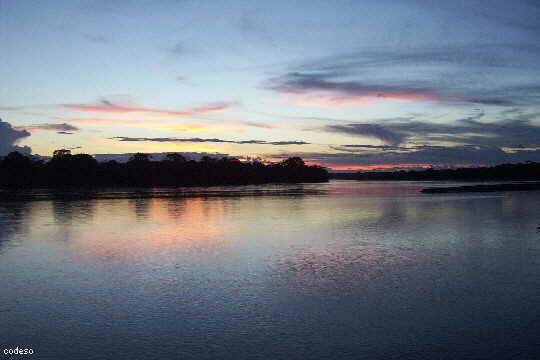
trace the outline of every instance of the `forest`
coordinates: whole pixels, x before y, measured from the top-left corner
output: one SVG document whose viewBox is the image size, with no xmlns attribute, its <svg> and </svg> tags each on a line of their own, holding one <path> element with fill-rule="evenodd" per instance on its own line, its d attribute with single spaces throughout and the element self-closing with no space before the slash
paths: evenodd
<svg viewBox="0 0 540 360">
<path fill-rule="evenodd" d="M 70 150 L 60 149 L 54 151 L 52 158 L 48 161 L 34 159 L 17 152 L 12 152 L 0 160 L 0 186 L 6 188 L 48 188 L 71 187 L 138 187 L 183 186 L 240 185 L 272 183 L 324 182 L 329 180 L 329 174 L 323 167 L 306 165 L 300 157 L 292 157 L 282 161 L 273 163 L 251 162 L 243 162 L 235 158 L 225 157 L 218 159 L 206 156 L 197 161 L 187 159 L 180 154 L 174 153 L 167 154 L 166 159 L 161 161 L 153 161 L 149 154 L 139 153 L 135 154 L 125 164 L 115 161 L 99 162 L 89 154 L 71 154 Z"/>
</svg>

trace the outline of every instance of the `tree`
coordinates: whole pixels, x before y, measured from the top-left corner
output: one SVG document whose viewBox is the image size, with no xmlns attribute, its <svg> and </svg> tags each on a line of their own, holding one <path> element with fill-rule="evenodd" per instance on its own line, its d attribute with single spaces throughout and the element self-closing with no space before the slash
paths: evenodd
<svg viewBox="0 0 540 360">
<path fill-rule="evenodd" d="M 127 161 L 130 163 L 146 163 L 150 162 L 151 157 L 149 154 L 141 153 L 136 153 Z"/>
<path fill-rule="evenodd" d="M 23 155 L 18 152 L 12 152 L 2 159 L 0 170 L 3 185 L 14 186 L 21 186 L 28 185 L 32 180 L 32 163 L 29 157 Z"/>
<path fill-rule="evenodd" d="M 53 158 L 61 158 L 69 156 L 71 156 L 71 150 L 67 149 L 56 149 L 58 150 L 54 150 L 53 154 Z"/>
<path fill-rule="evenodd" d="M 167 160 L 174 163 L 184 163 L 187 161 L 186 158 L 182 155 L 178 153 L 168 153 L 166 156 Z"/>
<path fill-rule="evenodd" d="M 293 167 L 297 168 L 306 166 L 305 165 L 305 162 L 299 157 L 292 157 L 282 161 L 282 163 L 281 164 L 286 167 Z"/>
<path fill-rule="evenodd" d="M 212 163 L 216 162 L 216 159 L 213 158 L 208 156 L 203 156 L 200 160 L 200 162 L 205 163 Z"/>
</svg>

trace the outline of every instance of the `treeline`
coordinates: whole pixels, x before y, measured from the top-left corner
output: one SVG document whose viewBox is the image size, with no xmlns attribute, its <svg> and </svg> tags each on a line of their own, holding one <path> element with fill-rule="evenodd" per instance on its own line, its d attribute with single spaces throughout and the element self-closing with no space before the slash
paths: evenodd
<svg viewBox="0 0 540 360">
<path fill-rule="evenodd" d="M 266 164 L 259 162 L 243 162 L 234 158 L 224 158 L 218 159 L 205 156 L 198 161 L 188 160 L 180 154 L 168 154 L 165 160 L 153 162 L 149 155 L 141 153 L 135 154 L 126 164 L 115 161 L 99 162 L 89 154 L 73 154 L 68 150 L 55 150 L 53 156 L 49 161 L 35 160 L 17 152 L 12 152 L 0 160 L 0 186 L 5 187 L 113 187 L 193 186 L 235 185 L 271 183 L 322 182 L 329 180 L 328 172 L 320 166 L 307 166 L 301 158 L 295 157 L 276 163 Z"/>
<path fill-rule="evenodd" d="M 540 180 L 540 163 L 530 162 L 525 163 L 513 164 L 506 164 L 489 167 L 464 168 L 450 169 L 431 169 L 423 170 L 395 171 L 391 172 L 387 171 L 376 171 L 332 174 L 332 178 L 339 179 L 362 180 L 406 180 L 427 181 L 444 180 L 467 181 L 530 180 Z"/>
</svg>

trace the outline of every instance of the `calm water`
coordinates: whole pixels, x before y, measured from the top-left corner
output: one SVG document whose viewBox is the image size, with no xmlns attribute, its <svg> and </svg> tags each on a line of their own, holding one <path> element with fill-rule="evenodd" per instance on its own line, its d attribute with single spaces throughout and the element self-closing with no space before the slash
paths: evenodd
<svg viewBox="0 0 540 360">
<path fill-rule="evenodd" d="M 440 195 L 419 195 L 420 183 L 365 183 L 334 181 L 327 184 L 235 188 L 235 194 L 221 197 L 215 188 L 212 196 L 192 196 L 180 199 L 107 199 L 76 201 L 43 201 L 0 204 L 0 349 L 17 346 L 35 349 L 37 359 L 370 359 L 408 358 L 417 359 L 532 359 L 539 353 L 540 309 L 540 192 Z"/>
</svg>

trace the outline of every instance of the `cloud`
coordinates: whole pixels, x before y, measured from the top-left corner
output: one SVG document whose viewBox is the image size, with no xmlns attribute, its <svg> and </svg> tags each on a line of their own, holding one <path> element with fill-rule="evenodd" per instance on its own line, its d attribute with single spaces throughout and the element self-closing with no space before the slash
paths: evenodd
<svg viewBox="0 0 540 360">
<path fill-rule="evenodd" d="M 302 105 L 326 107 L 353 105 L 361 105 L 383 100 L 422 101 L 439 100 L 441 96 L 431 89 L 423 87 L 417 84 L 403 84 L 391 85 L 371 84 L 359 81 L 339 79 L 345 74 L 291 72 L 279 77 L 270 79 L 265 88 L 289 95 L 288 101 L 294 102 Z"/>
<path fill-rule="evenodd" d="M 540 115 L 538 114 L 520 114 L 515 117 L 495 122 L 483 122 L 479 121 L 485 114 L 481 112 L 477 114 L 457 121 L 453 124 L 447 124 L 418 121 L 389 121 L 378 124 L 366 123 L 355 123 L 332 125 L 328 125 L 322 128 L 323 131 L 336 132 L 352 136 L 375 138 L 388 145 L 396 146 L 407 142 L 424 143 L 452 143 L 458 145 L 469 145 L 503 147 L 515 147 L 524 146 L 528 147 L 540 145 L 540 127 L 531 121 Z"/>
<path fill-rule="evenodd" d="M 97 34 L 93 34 L 85 33 L 86 34 L 83 34 L 84 39 L 85 39 L 90 42 L 98 44 L 108 44 L 112 43 L 111 39 L 108 38 L 103 35 Z"/>
<path fill-rule="evenodd" d="M 74 126 L 67 123 L 47 123 L 45 124 L 37 124 L 26 126 L 17 127 L 16 129 L 22 130 L 23 129 L 31 132 L 34 131 L 44 130 L 45 131 L 55 131 L 60 133 L 63 132 L 68 132 L 79 131 L 79 128 Z"/>
<path fill-rule="evenodd" d="M 248 121 L 241 121 L 240 123 L 247 126 L 260 128 L 267 129 L 274 129 L 277 128 L 273 125 L 267 124 L 267 123 Z"/>
<path fill-rule="evenodd" d="M 71 124 L 82 126 L 88 125 L 93 126 L 103 126 L 124 125 L 131 125 L 136 126 L 141 124 L 142 122 L 138 120 L 127 119 L 111 118 L 74 118 L 69 120 Z"/>
<path fill-rule="evenodd" d="M 312 163 L 319 163 L 335 169 L 380 169 L 434 166 L 442 167 L 457 166 L 471 166 L 530 161 L 540 161 L 540 126 L 537 121 L 540 116 L 539 112 L 526 112 L 515 108 L 499 112 L 501 117 L 498 121 L 490 122 L 481 121 L 486 116 L 483 111 L 478 111 L 469 116 L 448 124 L 409 120 L 404 118 L 384 119 L 375 124 L 357 123 L 330 125 L 320 128 L 324 131 L 337 132 L 355 137 L 366 137 L 380 139 L 382 144 L 378 145 L 368 144 L 355 144 L 329 145 L 329 149 L 335 152 L 296 154 L 304 157 Z"/>
<path fill-rule="evenodd" d="M 268 142 L 268 144 L 281 146 L 282 145 L 306 145 L 310 144 L 310 143 L 303 141 L 275 141 L 273 142 Z"/>
<path fill-rule="evenodd" d="M 169 59 L 172 60 L 184 58 L 188 58 L 199 57 L 205 54 L 205 49 L 199 46 L 192 44 L 186 42 L 180 41 L 172 46 L 165 48 L 164 51 Z"/>
<path fill-rule="evenodd" d="M 282 158 L 290 156 L 299 156 L 309 162 L 323 165 L 336 170 L 352 169 L 353 170 L 384 169 L 417 168 L 431 166 L 439 167 L 474 166 L 533 161 L 540 162 L 540 149 L 522 150 L 507 152 L 497 147 L 461 146 L 450 147 L 438 146 L 421 146 L 407 151 L 377 151 L 365 153 L 345 153 L 341 152 L 333 153 L 293 153 L 269 155 L 273 158 Z"/>
<path fill-rule="evenodd" d="M 443 47 L 391 48 L 365 48 L 350 52 L 321 58 L 290 66 L 283 74 L 268 79 L 263 86 L 267 89 L 286 95 L 285 101 L 307 106 L 326 107 L 340 107 L 354 105 L 364 105 L 383 100 L 419 101 L 432 101 L 456 104 L 477 104 L 493 106 L 531 106 L 540 102 L 540 86 L 537 80 L 540 66 L 537 60 L 540 55 L 540 46 L 534 43 L 498 44 L 447 45 Z"/>
<path fill-rule="evenodd" d="M 18 130 L 14 128 L 7 122 L 5 122 L 0 119 L 0 155 L 5 155 L 13 151 L 18 151 L 22 153 L 29 154 L 31 153 L 31 148 L 27 146 L 21 146 L 15 145 L 22 139 L 28 137 L 32 134 L 25 130 Z"/>
<path fill-rule="evenodd" d="M 329 147 L 334 150 L 349 152 L 354 153 L 363 152 L 386 151 L 409 151 L 412 149 L 408 147 L 393 146 L 391 145 L 374 145 L 352 144 L 346 144 L 344 145 L 330 145 Z"/>
<path fill-rule="evenodd" d="M 119 141 L 132 142 L 177 142 L 200 143 L 220 143 L 243 144 L 271 145 L 279 146 L 290 145 L 306 145 L 310 143 L 303 141 L 275 141 L 253 140 L 227 140 L 215 138 L 180 138 L 162 137 L 158 138 L 136 137 L 128 137 L 118 136 L 111 138 Z"/>
<path fill-rule="evenodd" d="M 361 123 L 353 123 L 355 124 L 337 125 L 329 125 L 324 128 L 328 131 L 331 132 L 343 133 L 349 135 L 368 137 L 375 138 L 392 145 L 399 145 L 407 136 L 407 134 L 398 132 L 393 130 L 387 126 L 375 124 Z"/>
<path fill-rule="evenodd" d="M 306 62 L 296 68 L 300 71 L 343 73 L 350 74 L 364 69 L 387 68 L 401 68 L 411 66 L 421 66 L 425 65 L 436 66 L 444 66 L 448 65 L 457 66 L 463 69 L 480 68 L 503 68 L 508 67 L 512 68 L 523 65 L 538 67 L 533 56 L 540 54 L 540 47 L 535 43 L 487 43 L 485 44 L 463 44 L 459 45 L 445 44 L 441 46 L 430 46 L 399 48 L 401 47 L 363 48 L 358 50 L 322 58 Z"/>
<path fill-rule="evenodd" d="M 223 111 L 227 110 L 235 105 L 234 103 L 221 102 L 217 103 L 212 103 L 199 107 L 195 107 L 185 110 L 173 110 L 147 107 L 130 104 L 118 104 L 107 99 L 103 99 L 96 103 L 63 104 L 62 107 L 81 112 L 116 114 L 124 114 L 143 113 L 153 115 L 158 115 L 176 117 L 183 117 Z"/>
<path fill-rule="evenodd" d="M 168 52 L 172 55 L 178 56 L 188 54 L 193 50 L 182 42 L 178 42 L 173 46 L 168 49 Z"/>
</svg>

